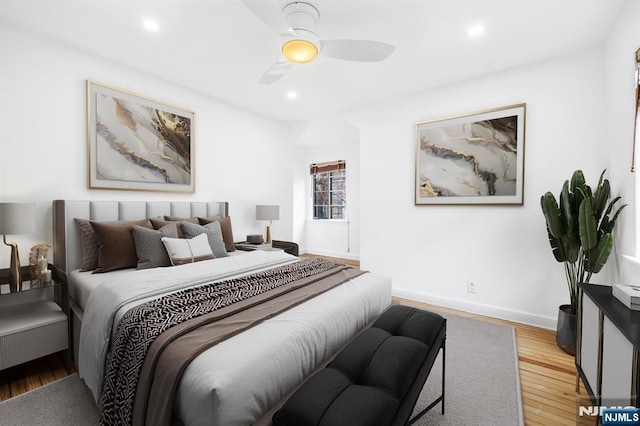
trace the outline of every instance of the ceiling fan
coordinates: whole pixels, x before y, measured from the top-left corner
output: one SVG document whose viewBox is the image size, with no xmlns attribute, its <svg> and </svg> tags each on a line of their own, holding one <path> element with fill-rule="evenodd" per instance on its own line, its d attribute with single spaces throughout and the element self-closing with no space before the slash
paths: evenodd
<svg viewBox="0 0 640 426">
<path fill-rule="evenodd" d="M 395 47 L 385 43 L 368 40 L 321 40 L 317 33 L 320 17 L 318 9 L 311 2 L 289 2 L 281 9 L 269 0 L 243 0 L 244 4 L 261 20 L 282 35 L 281 51 L 282 55 L 262 76 L 258 82 L 265 84 L 271 84 L 278 80 L 292 67 L 293 63 L 305 63 L 313 61 L 318 54 L 335 59 L 363 62 L 375 62 L 384 60 L 394 51 Z"/>
</svg>

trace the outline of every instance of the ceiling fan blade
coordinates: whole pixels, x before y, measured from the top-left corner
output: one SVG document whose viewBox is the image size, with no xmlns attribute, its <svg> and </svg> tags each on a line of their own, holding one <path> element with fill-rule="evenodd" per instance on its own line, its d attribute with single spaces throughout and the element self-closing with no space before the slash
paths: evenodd
<svg viewBox="0 0 640 426">
<path fill-rule="evenodd" d="M 367 40 L 322 40 L 322 55 L 336 59 L 363 62 L 373 62 L 385 60 L 395 50 L 394 46 L 385 43 Z"/>
<path fill-rule="evenodd" d="M 245 6 L 250 10 L 264 23 L 279 33 L 282 34 L 288 33 L 289 29 L 289 25 L 277 5 L 270 0 L 242 0 Z"/>
<path fill-rule="evenodd" d="M 259 81 L 262 84 L 268 85 L 273 83 L 279 79 L 290 70 L 293 64 L 283 57 L 282 57 L 272 65 L 262 76 Z"/>
</svg>

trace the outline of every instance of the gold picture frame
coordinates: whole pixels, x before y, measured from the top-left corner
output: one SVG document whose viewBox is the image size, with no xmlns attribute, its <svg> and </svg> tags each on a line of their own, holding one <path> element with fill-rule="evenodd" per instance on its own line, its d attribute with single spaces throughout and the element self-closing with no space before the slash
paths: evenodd
<svg viewBox="0 0 640 426">
<path fill-rule="evenodd" d="M 88 188 L 93 189 L 106 189 L 194 193 L 195 189 L 194 146 L 193 132 L 195 121 L 195 112 L 101 83 L 87 80 L 87 133 L 88 155 Z"/>
<path fill-rule="evenodd" d="M 523 205 L 524 179 L 524 152 L 526 103 L 417 123 L 415 129 L 415 205 Z"/>
</svg>

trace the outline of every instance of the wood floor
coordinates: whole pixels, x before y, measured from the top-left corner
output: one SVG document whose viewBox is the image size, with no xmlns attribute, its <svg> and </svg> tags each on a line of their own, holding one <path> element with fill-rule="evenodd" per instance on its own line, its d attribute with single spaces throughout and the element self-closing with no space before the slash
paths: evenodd
<svg viewBox="0 0 640 426">
<path fill-rule="evenodd" d="M 0 371 L 0 402 L 65 377 L 76 372 L 75 367 L 68 373 L 57 355 L 55 354 L 41 358 Z"/>
<path fill-rule="evenodd" d="M 558 348 L 555 342 L 555 332 L 553 331 L 443 308 L 404 299 L 396 299 L 400 302 L 432 310 L 439 310 L 482 320 L 504 324 L 515 327 L 516 333 L 525 425 L 596 425 L 592 418 L 581 418 L 577 416 L 579 403 L 587 400 L 585 389 L 580 385 L 580 394 L 575 393 L 575 367 L 573 357 L 566 354 Z M 55 354 L 30 362 L 0 371 L 0 402 L 59 379 L 75 372 L 75 368 L 68 374 Z M 340 259 L 332 259 L 358 268 L 359 262 Z"/>
</svg>

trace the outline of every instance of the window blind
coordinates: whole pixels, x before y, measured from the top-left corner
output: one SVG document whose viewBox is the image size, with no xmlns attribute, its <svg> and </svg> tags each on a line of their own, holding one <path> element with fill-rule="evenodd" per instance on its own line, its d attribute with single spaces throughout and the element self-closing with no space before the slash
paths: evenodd
<svg viewBox="0 0 640 426">
<path fill-rule="evenodd" d="M 338 161 L 327 162 L 321 163 L 314 163 L 310 165 L 310 174 L 312 175 L 342 170 L 346 169 L 346 163 L 343 159 Z"/>
</svg>

